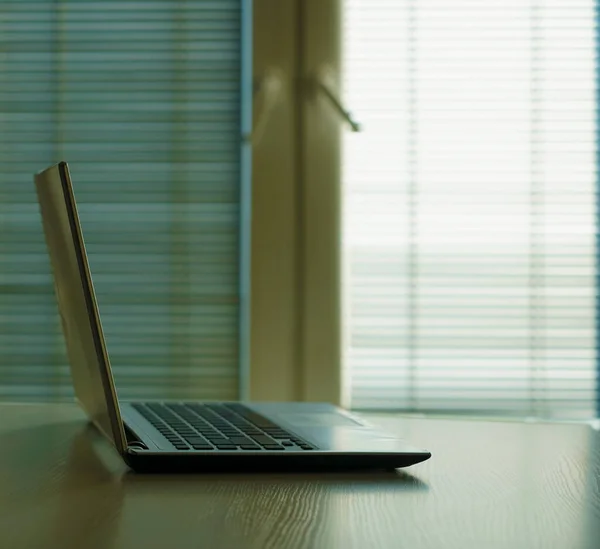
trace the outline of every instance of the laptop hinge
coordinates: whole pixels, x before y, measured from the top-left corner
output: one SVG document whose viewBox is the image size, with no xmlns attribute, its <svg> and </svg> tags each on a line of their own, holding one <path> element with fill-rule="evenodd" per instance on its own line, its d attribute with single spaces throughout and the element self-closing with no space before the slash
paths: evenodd
<svg viewBox="0 0 600 549">
<path fill-rule="evenodd" d="M 127 447 L 129 447 L 148 449 L 147 445 L 139 438 L 131 428 L 124 423 L 123 423 L 126 439 Z"/>
</svg>

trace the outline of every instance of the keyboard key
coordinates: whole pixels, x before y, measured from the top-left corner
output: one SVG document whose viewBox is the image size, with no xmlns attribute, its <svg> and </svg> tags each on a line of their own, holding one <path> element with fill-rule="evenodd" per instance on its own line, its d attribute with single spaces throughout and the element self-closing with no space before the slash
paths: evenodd
<svg viewBox="0 0 600 549">
<path fill-rule="evenodd" d="M 275 441 L 269 437 L 265 435 L 252 435 L 251 438 L 256 442 L 262 445 L 269 444 L 275 444 Z"/>
<path fill-rule="evenodd" d="M 208 444 L 192 444 L 193 449 L 198 450 L 212 450 L 214 449 L 212 445 Z"/>
<path fill-rule="evenodd" d="M 237 448 L 235 445 L 231 444 L 215 444 L 216 448 L 220 450 L 236 450 Z"/>
<path fill-rule="evenodd" d="M 195 436 L 192 436 L 188 437 L 184 437 L 186 441 L 187 442 L 192 445 L 197 444 L 208 444 L 208 441 L 202 437 Z"/>
<path fill-rule="evenodd" d="M 248 444 L 253 444 L 252 440 L 247 437 L 241 436 L 231 436 L 233 437 L 229 437 L 229 441 L 233 444 L 237 445 Z"/>
<path fill-rule="evenodd" d="M 213 439 L 213 438 L 217 439 L 221 438 L 222 439 L 226 439 L 225 435 L 222 434 L 218 432 L 215 432 L 207 434 L 203 433 L 201 435 L 208 439 Z"/>
<path fill-rule="evenodd" d="M 228 438 L 222 437 L 206 437 L 208 441 L 214 445 L 221 444 L 231 444 L 231 443 Z"/>
<path fill-rule="evenodd" d="M 281 443 L 282 445 L 287 447 L 294 446 L 294 443 L 288 440 L 285 440 L 281 441 Z"/>
<path fill-rule="evenodd" d="M 263 447 L 268 450 L 284 450 L 284 447 L 278 444 L 264 444 Z"/>
<path fill-rule="evenodd" d="M 240 447 L 241 449 L 246 450 L 260 450 L 262 449 L 261 446 L 260 446 L 256 444 L 241 444 Z"/>
</svg>

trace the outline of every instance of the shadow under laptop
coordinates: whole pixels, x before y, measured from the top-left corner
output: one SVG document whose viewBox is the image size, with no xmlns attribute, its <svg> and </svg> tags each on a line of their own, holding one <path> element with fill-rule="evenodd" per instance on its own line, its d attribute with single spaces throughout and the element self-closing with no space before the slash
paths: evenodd
<svg viewBox="0 0 600 549">
<path fill-rule="evenodd" d="M 137 473 L 128 469 L 123 475 L 122 482 L 136 490 L 156 489 L 163 486 L 174 487 L 187 487 L 192 481 L 196 486 L 206 483 L 217 483 L 223 487 L 230 485 L 247 487 L 260 486 L 270 486 L 274 487 L 282 485 L 291 486 L 299 484 L 317 489 L 349 491 L 388 490 L 396 492 L 428 491 L 429 487 L 424 481 L 402 470 L 390 471 L 377 470 L 343 471 L 338 472 L 332 471 L 320 472 L 316 471 L 282 472 L 271 473 L 265 472 L 227 472 L 150 474 Z"/>
</svg>

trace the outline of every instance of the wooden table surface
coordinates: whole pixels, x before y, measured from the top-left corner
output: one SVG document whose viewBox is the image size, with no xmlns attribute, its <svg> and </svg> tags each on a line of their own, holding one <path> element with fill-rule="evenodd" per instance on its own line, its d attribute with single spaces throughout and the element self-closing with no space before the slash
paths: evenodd
<svg viewBox="0 0 600 549">
<path fill-rule="evenodd" d="M 336 548 L 535 549 L 600 549 L 600 433 L 586 425 L 415 419 L 376 416 L 369 419 L 433 451 L 432 460 L 397 473 L 172 475 L 146 476 L 129 472 L 109 446 L 85 422 L 82 414 L 74 405 L 0 405 L 0 549 L 137 548 Z"/>
</svg>

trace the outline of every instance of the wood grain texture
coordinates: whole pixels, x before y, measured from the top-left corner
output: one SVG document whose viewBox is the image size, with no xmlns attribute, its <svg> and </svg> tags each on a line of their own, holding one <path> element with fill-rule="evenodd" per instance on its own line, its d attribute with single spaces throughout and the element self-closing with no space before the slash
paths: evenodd
<svg viewBox="0 0 600 549">
<path fill-rule="evenodd" d="M 0 548 L 201 548 L 369 548 L 598 549 L 600 545 L 600 433 L 585 425 L 419 419 L 373 416 L 371 420 L 433 451 L 433 459 L 399 473 L 238 475 L 174 475 L 144 476 L 128 472 L 118 457 L 85 422 L 80 410 L 70 405 L 0 405 Z"/>
</svg>

